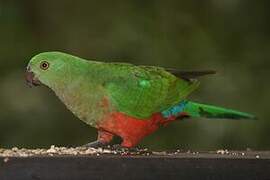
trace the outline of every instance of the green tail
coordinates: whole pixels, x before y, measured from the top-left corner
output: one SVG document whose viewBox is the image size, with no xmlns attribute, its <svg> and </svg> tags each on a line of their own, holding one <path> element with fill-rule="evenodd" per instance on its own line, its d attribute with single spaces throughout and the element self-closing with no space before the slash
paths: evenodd
<svg viewBox="0 0 270 180">
<path fill-rule="evenodd" d="M 193 117 L 198 117 L 213 118 L 232 119 L 256 119 L 256 117 L 254 115 L 238 111 L 224 108 L 211 105 L 202 104 L 190 101 L 187 101 L 187 102 L 184 108 L 183 112 L 186 112 L 188 116 Z"/>
</svg>

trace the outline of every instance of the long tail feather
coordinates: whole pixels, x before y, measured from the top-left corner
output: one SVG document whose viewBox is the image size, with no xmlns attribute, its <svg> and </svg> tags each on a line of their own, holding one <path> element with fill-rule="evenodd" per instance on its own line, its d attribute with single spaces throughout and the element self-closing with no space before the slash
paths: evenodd
<svg viewBox="0 0 270 180">
<path fill-rule="evenodd" d="M 254 115 L 247 113 L 234 110 L 220 107 L 215 106 L 211 105 L 202 104 L 190 101 L 187 101 L 184 108 L 183 107 L 183 112 L 184 112 L 190 117 L 198 117 L 213 118 L 232 119 L 256 119 L 256 117 Z"/>
<path fill-rule="evenodd" d="M 183 71 L 176 69 L 170 68 L 166 68 L 167 71 L 173 74 L 178 77 L 188 80 L 195 79 L 201 76 L 210 75 L 210 74 L 214 74 L 217 72 L 213 70 L 208 70 L 192 71 Z"/>
</svg>

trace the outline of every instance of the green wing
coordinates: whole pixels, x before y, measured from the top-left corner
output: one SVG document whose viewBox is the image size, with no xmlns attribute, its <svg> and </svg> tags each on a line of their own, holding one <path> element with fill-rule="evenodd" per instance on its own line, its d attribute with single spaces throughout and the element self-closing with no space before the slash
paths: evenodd
<svg viewBox="0 0 270 180">
<path fill-rule="evenodd" d="M 116 63 L 108 63 L 108 69 L 110 78 L 105 82 L 105 87 L 108 93 L 108 95 L 113 105 L 118 111 L 137 118 L 144 119 L 150 117 L 153 113 L 162 111 L 174 105 L 183 99 L 199 85 L 198 81 L 189 81 L 178 78 L 170 73 L 166 71 L 162 68 L 150 66 L 135 66 L 130 64 Z"/>
</svg>

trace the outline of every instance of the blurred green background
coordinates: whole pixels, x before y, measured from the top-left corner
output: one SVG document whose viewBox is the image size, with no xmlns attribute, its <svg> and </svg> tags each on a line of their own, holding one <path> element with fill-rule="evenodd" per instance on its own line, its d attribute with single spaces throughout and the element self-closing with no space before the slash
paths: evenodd
<svg viewBox="0 0 270 180">
<path fill-rule="evenodd" d="M 98 59 L 109 62 L 116 61 L 129 62 L 141 65 L 152 65 L 177 68 L 185 70 L 200 69 L 212 69 L 217 70 L 219 74 L 202 78 L 200 88 L 189 97 L 194 100 L 236 109 L 252 113 L 258 116 L 260 120 L 250 121 L 216 120 L 194 119 L 183 121 L 175 122 L 144 139 L 140 145 L 154 149 L 165 149 L 182 148 L 196 150 L 214 150 L 222 148 L 233 149 L 270 149 L 270 113 L 268 104 L 270 99 L 270 87 L 269 83 L 270 71 L 270 48 L 269 1 L 223 0 L 207 0 L 203 1 L 187 0 L 178 0 L 166 1 L 158 0 L 92 1 L 83 1 L 59 0 L 55 1 L 33 0 L 0 0 L 0 126 L 0 146 L 7 148 L 15 146 L 28 148 L 41 147 L 48 147 L 52 144 L 59 146 L 77 146 L 96 139 L 96 130 L 88 126 L 73 116 L 48 88 L 42 87 L 29 89 L 26 85 L 24 78 L 24 72 L 26 65 L 32 56 L 40 52 L 56 50 L 65 52 L 89 59 Z"/>
</svg>

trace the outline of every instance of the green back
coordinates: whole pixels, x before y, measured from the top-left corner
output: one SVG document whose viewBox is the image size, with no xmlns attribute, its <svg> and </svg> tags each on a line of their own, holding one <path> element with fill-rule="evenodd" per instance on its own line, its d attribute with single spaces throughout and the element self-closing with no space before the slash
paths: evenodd
<svg viewBox="0 0 270 180">
<path fill-rule="evenodd" d="M 152 115 L 153 113 L 160 112 L 169 108 L 176 104 L 182 100 L 198 86 L 198 81 L 188 81 L 180 79 L 169 73 L 162 68 L 150 66 L 135 66 L 130 64 L 118 63 L 107 63 L 109 64 L 104 64 L 105 68 L 108 73 L 109 77 L 106 82 L 104 87 L 105 87 L 112 102 L 115 107 L 119 111 L 134 117 L 142 119 L 146 119 Z"/>
</svg>

